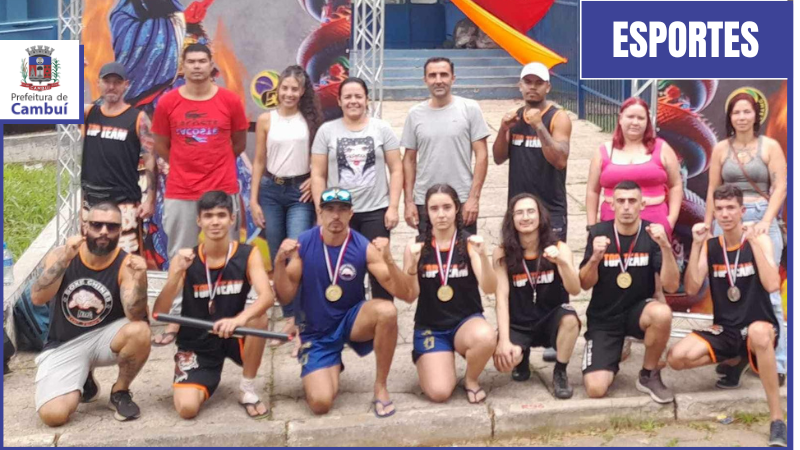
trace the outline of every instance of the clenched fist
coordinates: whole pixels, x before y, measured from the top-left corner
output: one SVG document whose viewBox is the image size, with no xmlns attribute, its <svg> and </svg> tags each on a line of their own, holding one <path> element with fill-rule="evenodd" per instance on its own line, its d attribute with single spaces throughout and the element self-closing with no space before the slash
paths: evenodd
<svg viewBox="0 0 800 450">
<path fill-rule="evenodd" d="M 468 242 L 470 243 L 472 247 L 479 255 L 483 255 L 485 250 L 484 240 L 482 236 L 477 235 L 473 235 L 468 238 Z"/>
<path fill-rule="evenodd" d="M 655 223 L 652 223 L 646 227 L 646 231 L 650 236 L 659 246 L 663 248 L 670 247 L 670 242 L 665 229 L 663 225 Z"/>
<path fill-rule="evenodd" d="M 525 122 L 535 129 L 542 123 L 542 114 L 540 110 L 536 108 L 531 108 L 524 112 L 524 118 Z"/>
<path fill-rule="evenodd" d="M 147 264 L 144 258 L 140 256 L 136 255 L 130 255 L 127 260 L 126 267 L 128 269 L 132 272 L 134 276 L 139 276 L 146 272 L 147 268 Z"/>
<path fill-rule="evenodd" d="M 195 254 L 193 250 L 187 248 L 179 250 L 173 258 L 170 264 L 170 271 L 176 274 L 180 274 L 185 272 L 191 265 L 195 258 Z"/>
<path fill-rule="evenodd" d="M 285 263 L 289 259 L 299 256 L 299 249 L 300 245 L 299 242 L 293 239 L 286 238 L 281 244 L 275 257 L 275 263 Z"/>
<path fill-rule="evenodd" d="M 598 236 L 594 238 L 593 243 L 592 251 L 593 251 L 592 257 L 596 260 L 602 259 L 607 249 L 611 243 L 610 237 L 602 236 Z"/>
<path fill-rule="evenodd" d="M 86 240 L 85 236 L 75 235 L 67 239 L 66 244 L 64 249 L 67 260 L 70 261 L 75 258 L 78 254 L 81 246 Z"/>
<path fill-rule="evenodd" d="M 377 249 L 381 254 L 384 260 L 388 264 L 393 263 L 393 258 L 391 252 L 391 248 L 389 239 L 384 237 L 377 237 L 371 242 Z"/>
<path fill-rule="evenodd" d="M 709 237 L 710 233 L 710 228 L 707 224 L 703 223 L 696 223 L 692 228 L 692 237 L 694 242 L 698 243 L 702 243 L 706 241 Z"/>
</svg>

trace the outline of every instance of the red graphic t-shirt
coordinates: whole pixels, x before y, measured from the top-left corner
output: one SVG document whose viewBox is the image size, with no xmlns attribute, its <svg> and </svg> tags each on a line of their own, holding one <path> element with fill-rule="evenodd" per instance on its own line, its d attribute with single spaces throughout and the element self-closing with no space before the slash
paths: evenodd
<svg viewBox="0 0 800 450">
<path fill-rule="evenodd" d="M 247 130 L 249 126 L 241 99 L 229 90 L 219 87 L 217 93 L 209 100 L 197 101 L 184 98 L 177 89 L 166 94 L 159 100 L 154 115 L 152 129 L 153 133 L 169 137 L 170 141 L 169 171 L 166 182 L 165 198 L 196 201 L 204 193 L 213 190 L 221 190 L 229 194 L 239 193 L 236 162 L 233 152 L 231 136 L 232 132 Z"/>
</svg>

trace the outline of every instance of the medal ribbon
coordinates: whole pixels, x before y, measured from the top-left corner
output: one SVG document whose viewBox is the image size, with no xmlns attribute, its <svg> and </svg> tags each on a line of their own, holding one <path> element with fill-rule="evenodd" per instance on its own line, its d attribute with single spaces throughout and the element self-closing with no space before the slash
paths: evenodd
<svg viewBox="0 0 800 450">
<path fill-rule="evenodd" d="M 348 234 L 342 246 L 336 263 L 335 269 L 333 272 L 331 268 L 330 258 L 327 245 L 322 241 L 325 258 L 326 265 L 329 276 L 331 280 L 332 285 L 337 285 L 339 271 L 342 261 L 351 237 L 351 231 L 352 230 L 348 229 Z M 320 227 L 320 236 L 322 239 L 322 230 Z"/>
<path fill-rule="evenodd" d="M 540 275 L 540 269 L 542 254 L 540 254 L 537 259 L 536 271 L 537 275 L 535 282 L 527 266 L 527 264 L 523 256 L 523 262 L 522 264 L 530 285 L 533 290 L 533 296 L 535 301 L 537 294 L 538 279 Z"/>
<path fill-rule="evenodd" d="M 745 240 L 744 232 L 743 232 L 741 241 L 737 250 L 736 256 L 734 264 L 734 270 L 732 271 L 729 261 L 726 241 L 725 240 L 724 235 L 721 236 L 722 240 L 723 248 L 723 255 L 726 268 L 726 274 L 731 287 L 734 286 L 737 279 L 736 271 L 738 270 L 738 263 L 741 249 Z"/>
<path fill-rule="evenodd" d="M 455 244 L 457 231 L 453 235 L 448 253 L 446 271 L 443 267 L 440 249 L 437 243 L 434 238 L 434 243 L 436 251 L 437 262 L 439 270 L 440 279 L 443 286 L 447 285 L 448 281 Z"/>
<path fill-rule="evenodd" d="M 620 254 L 620 268 L 622 273 L 626 273 L 632 256 L 632 251 L 638 241 L 641 232 L 642 226 L 642 222 L 640 221 L 639 228 L 636 235 L 629 248 L 627 255 Z M 622 253 L 618 231 L 615 222 L 614 227 L 615 241 L 618 251 Z"/>
<path fill-rule="evenodd" d="M 205 258 L 205 269 L 207 281 L 209 292 L 209 311 L 211 311 L 213 307 L 213 303 L 216 293 L 216 289 L 218 285 L 221 280 L 223 273 L 230 259 L 233 247 L 233 242 L 230 242 L 224 265 L 220 271 L 214 284 L 211 283 L 210 270 L 208 264 L 209 259 L 206 253 Z"/>
</svg>

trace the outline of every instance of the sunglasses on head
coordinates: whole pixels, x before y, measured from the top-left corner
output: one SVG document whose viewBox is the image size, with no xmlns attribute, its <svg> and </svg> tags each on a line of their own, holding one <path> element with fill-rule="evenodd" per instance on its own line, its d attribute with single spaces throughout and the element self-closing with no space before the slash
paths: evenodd
<svg viewBox="0 0 800 450">
<path fill-rule="evenodd" d="M 334 189 L 323 192 L 321 197 L 323 202 L 333 201 L 334 199 L 342 201 L 347 202 L 351 201 L 351 195 L 349 191 L 337 189 Z"/>
<path fill-rule="evenodd" d="M 90 221 L 88 223 L 91 229 L 98 232 L 102 230 L 105 226 L 109 233 L 114 233 L 120 230 L 122 224 L 113 222 L 108 222 Z"/>
</svg>

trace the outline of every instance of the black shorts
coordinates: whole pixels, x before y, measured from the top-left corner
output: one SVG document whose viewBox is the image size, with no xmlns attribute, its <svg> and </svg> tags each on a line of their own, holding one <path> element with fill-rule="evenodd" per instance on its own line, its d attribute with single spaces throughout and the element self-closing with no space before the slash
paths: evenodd
<svg viewBox="0 0 800 450">
<path fill-rule="evenodd" d="M 740 328 L 737 327 L 733 328 L 715 324 L 703 330 L 694 330 L 691 334 L 703 341 L 707 347 L 711 358 L 714 363 L 721 362 L 739 357 L 747 357 L 754 372 L 758 374 L 757 359 L 755 353 L 751 351 L 747 334 L 748 330 L 747 326 Z M 774 341 L 774 346 L 777 347 L 778 343 L 779 332 L 778 328 L 774 327 L 776 337 Z"/>
<path fill-rule="evenodd" d="M 214 351 L 197 352 L 180 348 L 174 357 L 175 363 L 174 387 L 191 387 L 196 388 L 204 392 L 207 399 L 211 396 L 219 385 L 225 358 L 229 358 L 240 367 L 243 363 L 244 340 L 236 338 L 220 339 L 223 345 Z"/>
<path fill-rule="evenodd" d="M 567 231 L 568 227 L 567 214 L 565 213 L 551 213 L 550 220 L 551 218 L 551 228 L 555 236 L 561 241 L 567 243 Z"/>
<path fill-rule="evenodd" d="M 549 347 L 556 348 L 556 344 L 558 332 L 561 320 L 565 316 L 572 315 L 578 318 L 578 314 L 571 305 L 566 303 L 558 307 L 554 308 L 548 313 L 535 322 L 530 331 L 525 329 L 517 328 L 512 324 L 509 331 L 509 336 L 512 343 L 523 348 L 523 352 L 532 347 Z"/>
<path fill-rule="evenodd" d="M 354 214 L 350 222 L 350 227 L 354 230 L 360 233 L 370 241 L 378 237 L 390 238 L 390 231 L 386 229 L 384 219 L 387 208 L 383 208 L 378 210 Z M 371 273 L 369 275 L 372 297 L 376 299 L 386 299 L 393 300 L 394 296 L 389 293 L 377 280 Z"/>
<path fill-rule="evenodd" d="M 428 217 L 427 212 L 424 207 L 424 205 L 416 205 L 417 207 L 419 219 L 418 230 L 419 234 L 424 234 L 427 226 L 428 221 Z M 477 234 L 477 221 L 471 225 L 463 227 L 469 234 Z"/>
<path fill-rule="evenodd" d="M 638 303 L 628 311 L 622 322 L 613 324 L 588 320 L 588 329 L 585 334 L 586 343 L 584 351 L 582 370 L 584 374 L 595 371 L 606 370 L 617 374 L 625 337 L 629 336 L 639 339 L 644 339 L 645 334 L 639 324 L 641 316 L 645 308 L 653 299 L 647 299 Z"/>
</svg>

